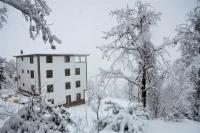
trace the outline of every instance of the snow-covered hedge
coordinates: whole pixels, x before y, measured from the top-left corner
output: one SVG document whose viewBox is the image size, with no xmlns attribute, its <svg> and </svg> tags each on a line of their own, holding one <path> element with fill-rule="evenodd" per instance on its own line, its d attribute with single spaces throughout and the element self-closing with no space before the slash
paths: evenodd
<svg viewBox="0 0 200 133">
<path fill-rule="evenodd" d="M 143 133 L 144 131 L 145 124 L 144 120 L 148 120 L 148 116 L 145 112 L 142 106 L 142 104 L 132 103 L 126 108 L 123 107 L 111 101 L 109 101 L 105 103 L 107 107 L 106 106 L 105 111 L 108 111 L 110 115 L 105 119 L 104 120 L 104 125 L 106 125 L 104 129 L 105 130 L 111 130 L 115 132 L 119 132 L 122 133 L 126 132 L 131 133 Z"/>
</svg>

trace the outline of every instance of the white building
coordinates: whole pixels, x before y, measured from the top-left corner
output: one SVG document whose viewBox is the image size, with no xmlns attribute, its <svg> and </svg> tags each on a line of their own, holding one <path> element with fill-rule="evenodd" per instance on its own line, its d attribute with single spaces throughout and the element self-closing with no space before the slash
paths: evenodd
<svg viewBox="0 0 200 133">
<path fill-rule="evenodd" d="M 50 102 L 56 105 L 64 105 L 71 106 L 83 103 L 85 103 L 85 91 L 87 87 L 87 54 L 22 54 L 16 56 L 17 79 L 17 84 L 18 90 L 24 93 L 32 94 L 37 95 L 42 95 L 45 99 L 45 100 Z"/>
</svg>

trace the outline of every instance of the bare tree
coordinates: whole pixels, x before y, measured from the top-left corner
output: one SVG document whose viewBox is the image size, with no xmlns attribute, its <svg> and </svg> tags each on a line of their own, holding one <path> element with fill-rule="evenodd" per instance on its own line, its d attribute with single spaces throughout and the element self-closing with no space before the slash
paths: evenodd
<svg viewBox="0 0 200 133">
<path fill-rule="evenodd" d="M 93 96 L 91 100 L 91 104 L 92 108 L 96 115 L 95 130 L 96 128 L 97 133 L 99 133 L 102 129 L 102 122 L 100 116 L 100 109 L 102 102 L 107 96 L 106 90 L 105 90 L 108 84 L 109 80 L 107 82 L 100 77 L 97 77 L 93 82 L 91 81 L 89 85 L 89 90 L 87 91 L 90 91 L 90 95 L 92 95 Z"/>
<path fill-rule="evenodd" d="M 116 17 L 117 25 L 112 28 L 109 32 L 105 32 L 104 38 L 111 42 L 105 45 L 98 48 L 103 52 L 103 58 L 107 58 L 109 61 L 114 56 L 114 60 L 110 71 L 101 70 L 101 72 L 105 77 L 114 78 L 122 78 L 126 80 L 137 88 L 140 88 L 143 105 L 145 108 L 146 106 L 147 89 L 151 88 L 154 74 L 160 57 L 162 58 L 160 52 L 163 48 L 163 45 L 157 48 L 152 44 L 151 39 L 151 34 L 150 30 L 152 26 L 155 26 L 160 18 L 160 13 L 155 10 L 150 4 L 146 3 L 142 3 L 140 0 L 135 3 L 135 8 L 129 8 L 129 6 L 126 8 L 116 10 L 111 12 L 111 15 Z"/>
<path fill-rule="evenodd" d="M 44 0 L 0 0 L 3 4 L 3 7 L 0 7 L 0 27 L 2 27 L 4 22 L 5 23 L 6 23 L 7 15 L 7 5 L 11 6 L 20 11 L 24 16 L 27 22 L 29 22 L 30 25 L 29 30 L 30 36 L 33 40 L 34 39 L 41 33 L 42 34 L 42 38 L 45 43 L 48 42 L 51 44 L 51 48 L 54 49 L 55 49 L 55 45 L 53 45 L 53 41 L 56 41 L 57 43 L 61 43 L 61 39 L 60 41 L 54 34 L 52 34 L 48 24 L 45 18 L 46 16 L 50 15 L 51 10 L 46 3 L 46 1 Z"/>
</svg>

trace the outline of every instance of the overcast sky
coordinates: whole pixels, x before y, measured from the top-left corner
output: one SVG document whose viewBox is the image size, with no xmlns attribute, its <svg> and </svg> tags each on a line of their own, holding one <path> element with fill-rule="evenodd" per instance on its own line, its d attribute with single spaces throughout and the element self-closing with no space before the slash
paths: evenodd
<svg viewBox="0 0 200 133">
<path fill-rule="evenodd" d="M 48 21 L 51 26 L 52 32 L 58 36 L 62 40 L 62 44 L 57 44 L 57 52 L 68 53 L 86 53 L 90 54 L 88 61 L 88 70 L 89 76 L 94 75 L 97 71 L 99 67 L 106 67 L 105 62 L 101 60 L 101 55 L 100 51 L 95 48 L 106 43 L 102 38 L 104 31 L 108 31 L 112 26 L 115 19 L 108 15 L 110 11 L 116 9 L 126 7 L 128 3 L 130 7 L 133 7 L 135 0 L 47 0 L 50 7 L 53 11 L 52 14 L 48 17 Z M 0 38 L 1 42 L 0 52 L 0 56 L 10 58 L 14 55 L 19 54 L 20 49 L 24 49 L 24 53 L 46 52 L 51 51 L 49 45 L 42 42 L 40 38 L 35 40 L 30 39 L 28 30 L 29 24 L 25 22 L 25 20 L 20 12 L 19 12 L 13 8 L 9 8 L 8 21 L 0 31 Z M 196 0 L 145 0 L 148 2 L 158 10 L 162 13 L 161 20 L 158 24 L 156 28 L 153 29 L 152 39 L 155 44 L 158 45 L 162 43 L 162 37 L 172 37 L 175 33 L 175 27 L 179 24 L 183 23 L 186 15 L 190 10 L 194 8 L 196 4 Z M 171 52 L 174 57 L 176 52 Z"/>
</svg>

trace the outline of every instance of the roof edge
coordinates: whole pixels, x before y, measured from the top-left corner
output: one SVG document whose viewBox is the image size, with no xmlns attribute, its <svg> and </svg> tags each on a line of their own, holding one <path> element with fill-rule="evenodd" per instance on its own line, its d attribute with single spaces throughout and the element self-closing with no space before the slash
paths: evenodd
<svg viewBox="0 0 200 133">
<path fill-rule="evenodd" d="M 33 56 L 39 56 L 37 55 L 42 56 L 89 56 L 89 54 L 57 54 L 51 53 L 53 54 L 49 53 L 51 54 L 28 54 L 16 55 L 12 57 L 20 57 Z"/>
</svg>

